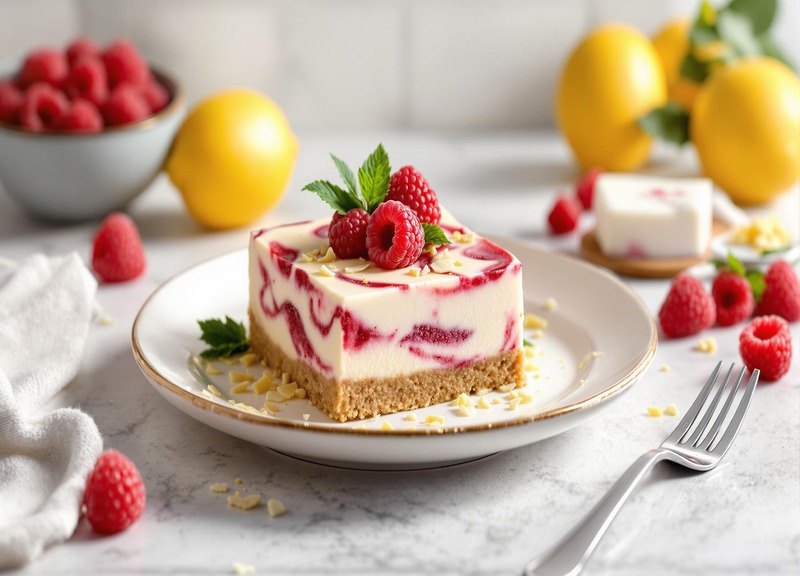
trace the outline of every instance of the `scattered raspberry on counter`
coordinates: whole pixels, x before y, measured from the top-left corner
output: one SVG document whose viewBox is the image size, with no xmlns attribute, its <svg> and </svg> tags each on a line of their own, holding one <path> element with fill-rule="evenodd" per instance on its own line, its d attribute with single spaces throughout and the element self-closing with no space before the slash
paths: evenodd
<svg viewBox="0 0 800 576">
<path fill-rule="evenodd" d="M 800 319 L 800 280 L 789 262 L 779 259 L 770 265 L 764 277 L 766 286 L 760 300 L 755 307 L 755 315 L 759 316 L 772 314 L 780 316 L 789 322 L 794 322 Z"/>
<path fill-rule="evenodd" d="M 714 299 L 716 312 L 716 321 L 719 326 L 730 326 L 748 319 L 752 314 L 755 306 L 755 302 L 750 283 L 744 276 L 732 271 L 723 271 L 715 277 L 712 286 L 712 295 Z"/>
<path fill-rule="evenodd" d="M 138 230 L 132 219 L 122 212 L 115 212 L 106 217 L 101 224 L 94 238 L 92 258 L 92 268 L 101 281 L 107 283 L 130 281 L 142 274 L 146 265 L 145 255 Z"/>
<path fill-rule="evenodd" d="M 761 380 L 774 381 L 779 379 L 788 372 L 791 362 L 792 350 L 791 335 L 788 324 L 784 319 L 776 315 L 770 315 L 754 318 L 741 333 L 739 339 L 739 350 L 743 362 L 750 371 L 757 369 L 761 372 Z"/>
<path fill-rule="evenodd" d="M 548 216 L 548 222 L 551 233 L 558 235 L 567 233 L 572 231 L 577 227 L 582 210 L 580 201 L 575 197 L 567 195 L 561 195 L 557 199 Z"/>
<path fill-rule="evenodd" d="M 117 450 L 106 450 L 99 457 L 93 470 L 87 480 L 84 497 L 87 519 L 95 532 L 102 534 L 113 534 L 125 530 L 139 519 L 143 512 L 146 504 L 146 492 L 144 484 L 135 464 Z"/>
<path fill-rule="evenodd" d="M 702 284 L 700 280 L 693 276 L 685 273 L 679 275 L 674 279 L 666 298 L 658 313 L 659 322 L 665 335 L 672 338 L 678 338 L 692 335 L 712 326 L 715 321 L 716 314 L 714 301 Z"/>
</svg>

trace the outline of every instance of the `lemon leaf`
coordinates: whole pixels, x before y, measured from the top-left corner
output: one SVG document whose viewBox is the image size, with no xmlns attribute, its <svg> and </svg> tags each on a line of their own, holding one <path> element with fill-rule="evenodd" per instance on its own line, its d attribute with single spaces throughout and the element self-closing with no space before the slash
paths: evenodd
<svg viewBox="0 0 800 576">
<path fill-rule="evenodd" d="M 361 189 L 361 193 L 366 205 L 366 209 L 370 214 L 384 200 L 388 192 L 391 170 L 388 155 L 380 143 L 375 151 L 368 157 L 358 171 L 358 178 Z"/>
<path fill-rule="evenodd" d="M 719 13 L 717 21 L 717 29 L 722 40 L 734 49 L 740 56 L 745 57 L 759 55 L 761 52 L 761 48 L 753 32 L 752 23 L 744 16 L 734 11 L 726 10 Z"/>
<path fill-rule="evenodd" d="M 645 115 L 637 119 L 637 123 L 642 130 L 655 137 L 681 146 L 685 144 L 689 141 L 689 117 L 685 110 L 677 104 L 671 102 L 660 108 L 655 108 Z"/>
<path fill-rule="evenodd" d="M 352 171 L 346 163 L 333 154 L 331 153 L 330 155 L 336 166 L 351 195 L 357 197 L 358 195 L 355 177 Z"/>
<path fill-rule="evenodd" d="M 777 0 L 732 0 L 725 10 L 734 12 L 743 17 L 750 22 L 752 32 L 757 35 L 761 34 L 767 31 L 771 26 L 775 16 L 777 8 Z"/>
<path fill-rule="evenodd" d="M 346 190 L 328 181 L 322 180 L 316 180 L 303 187 L 302 190 L 313 192 L 340 214 L 345 214 L 350 210 L 354 208 L 363 208 L 363 207 L 357 196 L 349 194 Z"/>
</svg>

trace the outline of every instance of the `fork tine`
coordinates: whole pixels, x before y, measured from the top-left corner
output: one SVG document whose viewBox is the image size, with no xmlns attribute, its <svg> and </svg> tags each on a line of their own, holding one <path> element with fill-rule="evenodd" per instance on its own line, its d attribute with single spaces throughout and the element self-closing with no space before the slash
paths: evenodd
<svg viewBox="0 0 800 576">
<path fill-rule="evenodd" d="M 718 389 L 711 403 L 704 412 L 703 418 L 690 437 L 685 442 L 692 446 L 696 446 L 697 442 L 704 432 L 709 423 L 718 404 L 728 384 L 734 366 L 732 363 L 729 369 L 722 384 Z"/>
<path fill-rule="evenodd" d="M 752 374 L 749 382 L 741 399 L 737 409 L 721 439 L 711 451 L 713 453 L 721 458 L 727 451 L 740 428 L 749 406 L 761 372 L 757 368 Z"/>
<path fill-rule="evenodd" d="M 665 442 L 671 442 L 677 444 L 679 441 L 689 429 L 697 416 L 717 378 L 723 363 L 720 360 L 717 364 L 711 375 L 701 391 L 695 401 Z"/>
<path fill-rule="evenodd" d="M 745 372 L 745 368 L 743 365 L 735 384 L 731 389 L 724 405 L 717 417 L 712 427 L 706 436 L 700 443 L 699 439 L 694 445 L 702 449 L 707 449 L 712 443 L 716 437 L 720 428 L 724 420 L 727 415 L 742 381 Z M 734 364 L 731 365 L 731 370 L 733 370 Z"/>
</svg>

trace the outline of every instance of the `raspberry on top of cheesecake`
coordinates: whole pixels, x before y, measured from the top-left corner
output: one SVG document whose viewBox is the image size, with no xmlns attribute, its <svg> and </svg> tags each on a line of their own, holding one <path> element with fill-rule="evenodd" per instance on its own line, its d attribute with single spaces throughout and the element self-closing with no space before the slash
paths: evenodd
<svg viewBox="0 0 800 576">
<path fill-rule="evenodd" d="M 250 341 L 252 349 L 276 369 L 291 373 L 313 404 L 333 418 L 343 421 L 418 408 L 454 399 L 460 394 L 493 389 L 511 383 L 523 385 L 522 304 L 522 272 L 520 263 L 510 252 L 467 230 L 447 214 L 443 218 L 435 194 L 417 171 L 405 166 L 400 177 L 384 178 L 386 189 L 370 203 L 368 190 L 361 206 L 350 206 L 328 219 L 286 225 L 252 232 L 250 243 Z M 360 210 L 348 226 L 341 226 L 351 211 Z M 433 222 L 420 223 L 417 211 Z M 340 243 L 335 234 L 348 236 Z M 386 200 L 391 195 L 401 200 Z"/>
</svg>

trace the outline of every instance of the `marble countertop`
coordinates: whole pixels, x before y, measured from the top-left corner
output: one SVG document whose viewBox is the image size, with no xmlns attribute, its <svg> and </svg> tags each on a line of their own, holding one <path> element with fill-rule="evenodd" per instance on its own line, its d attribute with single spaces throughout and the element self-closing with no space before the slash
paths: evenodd
<svg viewBox="0 0 800 576">
<path fill-rule="evenodd" d="M 416 472 L 378 472 L 338 469 L 299 461 L 213 430 L 176 410 L 151 388 L 138 369 L 131 352 L 131 324 L 146 298 L 171 275 L 212 256 L 246 246 L 248 230 L 210 233 L 201 229 L 185 214 L 179 195 L 161 176 L 128 210 L 140 228 L 148 258 L 146 275 L 128 284 L 100 286 L 97 299 L 113 325 L 93 325 L 81 373 L 58 399 L 59 404 L 79 406 L 95 418 L 106 446 L 121 450 L 136 462 L 145 480 L 149 499 L 143 518 L 128 531 L 113 537 L 97 537 L 83 521 L 70 541 L 50 549 L 41 559 L 14 574 L 231 574 L 236 561 L 253 566 L 256 574 L 513 575 L 578 521 L 640 454 L 662 442 L 677 420 L 647 417 L 645 407 L 672 403 L 687 407 L 717 360 L 738 361 L 738 327 L 709 329 L 719 346 L 713 355 L 694 350 L 697 338 L 660 341 L 652 366 L 641 379 L 595 419 L 555 437 L 464 465 Z M 760 385 L 740 435 L 719 467 L 705 474 L 694 474 L 669 464 L 658 465 L 627 503 L 588 564 L 586 575 L 680 574 L 685 575 L 797 574 L 800 568 L 800 348 L 797 323 L 792 325 L 795 358 L 790 373 L 777 383 Z M 328 208 L 298 188 L 307 181 L 335 176 L 328 151 L 356 164 L 382 139 L 396 166 L 413 162 L 433 184 L 442 203 L 468 226 L 483 233 L 513 236 L 568 253 L 578 253 L 579 233 L 553 239 L 546 234 L 545 214 L 556 193 L 569 190 L 578 175 L 562 142 L 553 134 L 514 133 L 461 135 L 391 133 L 346 135 L 300 134 L 301 152 L 291 187 L 281 204 L 254 226 L 324 216 Z M 88 262 L 96 222 L 59 226 L 31 221 L 0 191 L 0 257 L 21 258 L 35 251 L 53 255 L 75 250 Z M 272 519 L 262 510 L 246 513 L 226 506 L 225 498 L 210 492 L 210 484 L 238 479 L 246 489 L 284 501 L 288 514 Z M 692 150 L 659 149 L 646 171 L 671 175 L 697 175 Z M 800 234 L 800 190 L 797 186 L 772 204 L 752 213 L 778 213 L 797 239 Z M 626 280 L 655 313 L 670 286 L 666 280 Z"/>
</svg>

